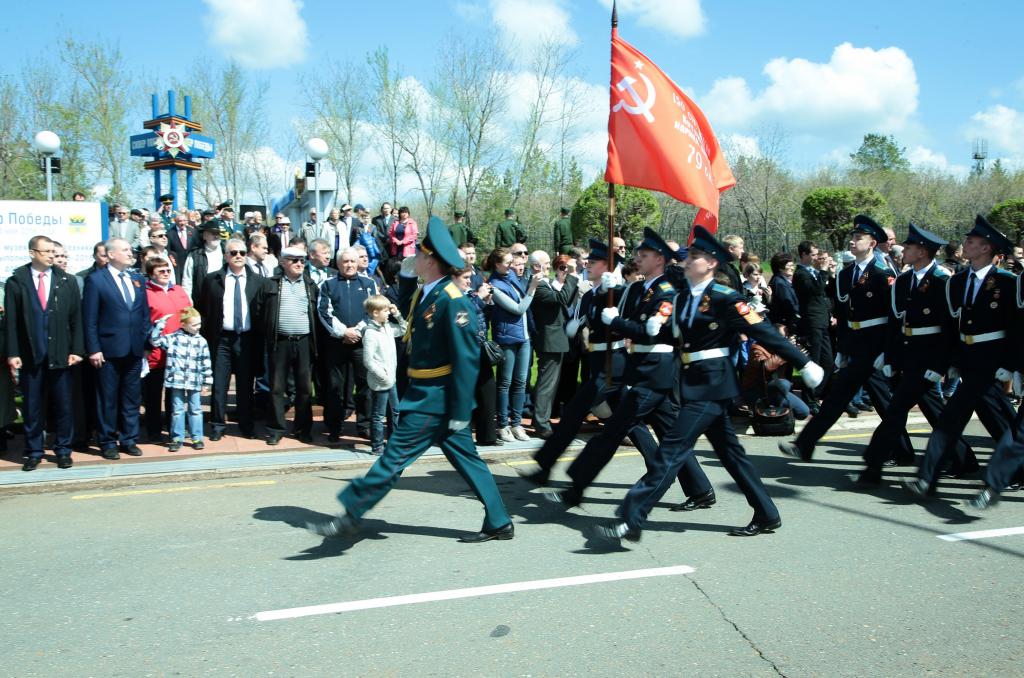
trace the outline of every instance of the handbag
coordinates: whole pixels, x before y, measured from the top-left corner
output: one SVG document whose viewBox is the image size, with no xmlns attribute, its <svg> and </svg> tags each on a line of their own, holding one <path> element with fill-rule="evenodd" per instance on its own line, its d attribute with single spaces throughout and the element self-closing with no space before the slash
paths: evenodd
<svg viewBox="0 0 1024 678">
<path fill-rule="evenodd" d="M 484 356 L 485 356 L 490 367 L 495 367 L 501 364 L 504 359 L 504 354 L 499 344 L 491 340 L 483 340 L 482 345 Z"/>
<path fill-rule="evenodd" d="M 793 434 L 795 430 L 795 417 L 787 400 L 774 403 L 765 395 L 757 399 L 752 409 L 752 425 L 755 435 L 766 436 L 787 436 Z"/>
</svg>

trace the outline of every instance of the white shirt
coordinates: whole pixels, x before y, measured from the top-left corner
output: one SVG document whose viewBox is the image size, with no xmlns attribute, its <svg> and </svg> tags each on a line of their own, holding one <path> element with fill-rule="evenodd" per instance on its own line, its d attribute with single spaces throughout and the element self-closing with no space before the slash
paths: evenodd
<svg viewBox="0 0 1024 678">
<path fill-rule="evenodd" d="M 423 302 L 423 301 L 436 285 L 447 278 L 443 276 L 432 282 L 423 285 L 419 299 L 418 304 Z"/>
<path fill-rule="evenodd" d="M 225 280 L 225 289 L 223 303 L 223 331 L 236 332 L 250 331 L 251 327 L 245 290 L 247 273 L 244 267 L 236 281 L 235 275 L 230 269 L 224 270 Z M 234 297 L 236 284 L 240 285 L 242 328 L 234 328 Z"/>
<path fill-rule="evenodd" d="M 692 287 L 690 289 L 691 296 L 689 305 L 687 309 L 686 321 L 687 327 L 691 326 L 701 299 L 707 287 L 713 283 L 713 277 Z"/>
<path fill-rule="evenodd" d="M 976 271 L 972 270 L 968 275 L 967 285 L 965 288 L 965 292 L 964 303 L 967 304 L 973 303 L 984 279 L 992 267 L 992 263 Z M 967 292 L 970 288 L 970 276 L 976 276 L 977 280 L 974 282 L 972 295 L 969 299 L 967 296 Z"/>
<path fill-rule="evenodd" d="M 129 306 L 134 302 L 135 296 L 135 291 L 133 281 L 128 271 L 120 272 L 112 265 L 107 265 L 106 269 L 110 274 L 114 280 L 114 284 L 119 293 L 124 296 L 126 286 L 129 297 L 126 301 Z M 124 286 L 122 286 L 122 280 L 124 280 Z"/>
<path fill-rule="evenodd" d="M 935 265 L 934 261 L 919 271 L 914 271 L 914 276 L 916 277 L 916 281 L 914 284 L 914 290 L 920 284 L 922 280 Z"/>
</svg>

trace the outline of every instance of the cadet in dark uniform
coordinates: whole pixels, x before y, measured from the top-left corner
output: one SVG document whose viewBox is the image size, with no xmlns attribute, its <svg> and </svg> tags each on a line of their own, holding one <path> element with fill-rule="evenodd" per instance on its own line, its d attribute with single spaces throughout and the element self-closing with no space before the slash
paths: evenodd
<svg viewBox="0 0 1024 678">
<path fill-rule="evenodd" d="M 450 278 L 451 271 L 466 266 L 443 221 L 433 216 L 428 223 L 427 236 L 418 247 L 415 259 L 415 273 L 425 281 L 423 287 L 414 293 L 415 281 L 407 259 L 403 264 L 399 309 L 410 312 L 406 340 L 409 352 L 409 383 L 399 408 L 401 415 L 382 455 L 364 477 L 355 479 L 338 496 L 346 511 L 328 522 L 308 525 L 311 531 L 324 536 L 354 533 L 362 516 L 376 505 L 396 484 L 403 471 L 433 445 L 439 445 L 446 457 L 472 489 L 485 508 L 485 516 L 481 532 L 460 539 L 470 543 L 513 538 L 514 528 L 489 469 L 476 451 L 469 428 L 480 353 L 476 338 L 477 313 L 475 307 Z"/>
<path fill-rule="evenodd" d="M 838 274 L 836 280 L 837 350 L 835 364 L 841 370 L 833 377 L 832 386 L 817 415 L 813 417 L 793 442 L 779 442 L 779 450 L 789 456 L 810 460 L 816 443 L 838 419 L 861 386 L 866 389 L 875 407 L 882 411 L 889 405 L 889 387 L 874 363 L 884 351 L 891 303 L 890 286 L 896 278 L 873 254 L 877 242 L 886 242 L 887 234 L 874 220 L 865 215 L 856 215 L 850 241 L 850 251 L 857 260 Z M 913 463 L 913 448 L 905 431 L 894 451 L 898 462 Z"/>
<path fill-rule="evenodd" d="M 600 286 L 590 290 L 582 297 L 577 316 L 569 321 L 566 330 L 571 338 L 585 327 L 589 329 L 589 335 L 585 344 L 591 377 L 577 389 L 572 399 L 563 406 L 559 423 L 553 427 L 553 433 L 533 457 L 540 469 L 521 475 L 530 482 L 539 485 L 547 484 L 552 467 L 578 432 L 588 413 L 595 410 L 610 417 L 610 404 L 617 403 L 620 393 L 626 361 L 625 341 L 612 336 L 607 326 L 599 320 L 610 290 L 616 306 L 621 299 L 625 288 L 614 284 L 618 279 L 607 270 L 608 251 L 607 244 L 591 238 L 587 269 L 591 279 L 600 281 Z M 657 445 L 647 426 L 639 424 L 629 431 L 628 435 L 636 447 L 646 456 L 653 452 Z M 610 386 L 606 377 L 608 352 L 611 352 L 612 378 Z M 620 262 L 620 257 L 616 255 L 614 261 L 616 267 Z"/>
<path fill-rule="evenodd" d="M 572 248 L 573 244 L 573 238 L 568 209 L 564 207 L 560 208 L 559 217 L 553 224 L 553 252 L 555 255 L 562 254 L 568 254 Z"/>
<path fill-rule="evenodd" d="M 583 493 L 613 456 L 623 439 L 635 427 L 645 421 L 652 425 L 659 437 L 665 436 L 675 420 L 679 405 L 674 393 L 677 369 L 670 326 L 666 325 L 656 336 L 650 336 L 645 330 L 646 320 L 656 315 L 670 316 L 676 289 L 664 276 L 665 265 L 674 260 L 674 252 L 659 235 L 646 227 L 637 257 L 640 272 L 647 278 L 644 282 L 635 282 L 627 288 L 618 307 L 604 308 L 600 313 L 601 322 L 609 326 L 611 333 L 609 339 L 630 338 L 631 344 L 625 368 L 625 390 L 601 432 L 589 440 L 584 448 L 567 470 L 573 486 L 559 493 L 546 495 L 551 500 L 566 507 L 579 505 Z M 689 479 L 704 477 L 695 458 L 679 473 L 686 496 L 710 505 L 714 503 L 714 491 L 705 485 L 703 493 L 696 493 Z"/>
<path fill-rule="evenodd" d="M 624 538 L 635 542 L 650 511 L 671 485 L 678 472 L 694 459 L 694 447 L 699 436 L 705 434 L 724 467 L 736 482 L 755 513 L 749 524 L 729 533 L 738 536 L 752 536 L 781 527 L 780 516 L 732 428 L 729 410 L 733 400 L 739 395 L 739 382 L 729 354 L 741 334 L 752 337 L 773 353 L 801 368 L 804 379 L 812 388 L 822 381 L 824 371 L 757 314 L 736 291 L 713 281 L 718 266 L 728 266 L 733 257 L 726 248 L 701 226 L 696 226 L 685 266 L 687 283 L 679 292 L 671 319 L 656 315 L 645 321 L 646 334 L 659 334 L 670 327 L 682 351 L 679 378 L 682 405 L 671 429 L 664 435 L 646 473 L 629 491 L 617 512 L 619 520 L 612 525 L 599 527 L 596 536 L 613 540 Z M 703 482 L 708 482 L 698 467 Z"/>
<path fill-rule="evenodd" d="M 880 484 L 883 464 L 890 458 L 890 451 L 905 430 L 908 412 L 916 403 L 933 428 L 939 427 L 943 404 L 936 387 L 949 365 L 956 329 L 946 303 L 946 286 L 950 278 L 949 274 L 934 262 L 937 251 L 947 242 L 910 222 L 908 236 L 904 243 L 904 262 L 912 268 L 898 276 L 891 288 L 891 311 L 882 369 L 884 376 L 889 377 L 899 371 L 900 378 L 888 407 L 881 413 L 882 422 L 876 429 L 864 454 L 867 467 L 857 479 L 862 484 Z M 962 438 L 957 444 L 963 446 L 958 456 L 974 455 Z"/>
<path fill-rule="evenodd" d="M 954 447 L 953 442 L 961 435 L 973 412 L 977 412 L 979 418 L 994 441 L 1000 441 L 1014 419 L 1012 408 L 998 381 L 1008 382 L 1020 362 L 1019 324 L 1017 318 L 1017 281 L 1013 275 L 996 267 L 992 261 L 998 253 L 1012 253 L 1012 243 L 978 214 L 974 227 L 967 235 L 963 245 L 964 256 L 970 263 L 970 267 L 955 274 L 948 283 L 946 298 L 950 315 L 957 320 L 958 341 L 953 352 L 951 372 L 961 377 L 961 382 L 945 407 L 938 425 L 930 437 L 917 479 L 903 483 L 915 496 L 922 497 L 934 491 L 941 461 Z M 961 463 L 959 470 L 964 474 L 978 467 L 968 459 Z"/>
<path fill-rule="evenodd" d="M 495 232 L 495 248 L 509 248 L 516 244 L 526 243 L 527 236 L 520 224 L 516 221 L 514 211 L 510 209 L 504 211 L 505 219 L 497 225 Z"/>
</svg>

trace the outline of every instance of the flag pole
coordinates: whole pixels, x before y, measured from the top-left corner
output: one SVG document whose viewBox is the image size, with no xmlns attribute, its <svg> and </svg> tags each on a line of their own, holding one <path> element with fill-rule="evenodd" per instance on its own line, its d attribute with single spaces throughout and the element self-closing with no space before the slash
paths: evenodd
<svg viewBox="0 0 1024 678">
<path fill-rule="evenodd" d="M 613 242 L 615 235 L 616 199 L 615 184 L 608 183 L 608 238 L 607 242 L 608 250 L 607 270 L 612 273 L 615 269 L 614 264 L 616 250 Z M 605 372 L 606 386 L 610 388 L 612 384 L 612 353 L 611 346 L 613 342 L 609 327 L 605 365 Z M 617 10 L 615 0 L 613 0 L 611 20 L 611 33 L 613 39 L 617 31 Z M 615 304 L 613 291 L 609 287 L 606 298 L 606 307 L 611 307 Z M 614 73 L 612 68 L 610 83 Z"/>
</svg>

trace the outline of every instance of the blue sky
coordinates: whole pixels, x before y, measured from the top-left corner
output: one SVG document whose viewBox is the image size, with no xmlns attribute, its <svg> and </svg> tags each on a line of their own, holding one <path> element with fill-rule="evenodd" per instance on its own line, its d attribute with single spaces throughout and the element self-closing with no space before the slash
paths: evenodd
<svg viewBox="0 0 1024 678">
<path fill-rule="evenodd" d="M 1024 19 L 1024 3 L 914 1 L 841 3 L 800 1 L 623 0 L 619 4 L 620 34 L 644 52 L 697 99 L 720 137 L 732 148 L 756 151 L 758 133 L 774 126 L 783 129 L 788 143 L 787 164 L 800 172 L 845 159 L 868 131 L 895 135 L 915 163 L 962 174 L 970 163 L 971 139 L 987 138 L 990 155 L 1024 167 L 1024 66 L 1019 31 Z M 268 113 L 273 133 L 267 144 L 284 154 L 293 119 L 303 116 L 296 76 L 328 56 L 358 58 L 385 41 L 406 73 L 423 81 L 431 77 L 435 51 L 444 41 L 499 26 L 528 56 L 531 46 L 547 34 L 576 49 L 575 75 L 589 85 L 580 154 L 589 167 L 601 166 L 603 125 L 607 115 L 609 0 L 457 0 L 369 2 L 341 2 L 281 0 L 181 0 L 172 9 L 108 0 L 45 3 L 46 17 L 37 17 L 38 3 L 9 4 L 0 33 L 0 61 L 10 74 L 42 45 L 69 30 L 82 39 L 106 38 L 117 41 L 134 71 L 154 81 L 189 67 L 198 54 L 217 61 L 233 58 L 269 82 Z M 140 112 L 147 112 L 147 99 L 139 102 Z"/>
</svg>

